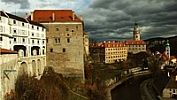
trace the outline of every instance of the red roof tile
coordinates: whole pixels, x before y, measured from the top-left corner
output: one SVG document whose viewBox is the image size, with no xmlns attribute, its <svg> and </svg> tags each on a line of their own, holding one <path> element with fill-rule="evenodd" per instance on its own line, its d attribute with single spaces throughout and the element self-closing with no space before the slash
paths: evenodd
<svg viewBox="0 0 177 100">
<path fill-rule="evenodd" d="M 40 22 L 44 22 L 42 23 L 49 22 L 82 22 L 82 20 L 71 10 L 35 10 L 31 16 L 33 16 L 33 21 Z"/>
<path fill-rule="evenodd" d="M 15 51 L 10 50 L 6 49 L 0 48 L 0 54 L 17 54 L 17 52 Z"/>
<path fill-rule="evenodd" d="M 124 44 L 129 45 L 144 45 L 146 43 L 142 40 L 128 40 L 124 42 L 126 43 Z"/>
</svg>

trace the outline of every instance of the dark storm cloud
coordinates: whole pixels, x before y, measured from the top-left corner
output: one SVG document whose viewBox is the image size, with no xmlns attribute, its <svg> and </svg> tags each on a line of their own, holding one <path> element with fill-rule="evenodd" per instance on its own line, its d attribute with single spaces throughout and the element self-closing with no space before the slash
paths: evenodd
<svg viewBox="0 0 177 100">
<path fill-rule="evenodd" d="M 26 9 L 30 7 L 30 4 L 28 0 L 1 0 L 2 2 L 9 3 L 20 4 L 20 9 Z"/>
<path fill-rule="evenodd" d="M 108 38 L 112 39 L 119 38 L 131 38 L 132 36 L 132 30 L 134 22 L 138 22 L 142 28 L 142 38 L 144 39 L 149 37 L 158 36 L 173 35 L 177 34 L 177 1 L 175 0 L 94 0 L 87 10 L 80 13 L 84 16 L 85 22 L 86 31 L 90 33 L 91 34 L 91 38 L 104 39 Z"/>
</svg>

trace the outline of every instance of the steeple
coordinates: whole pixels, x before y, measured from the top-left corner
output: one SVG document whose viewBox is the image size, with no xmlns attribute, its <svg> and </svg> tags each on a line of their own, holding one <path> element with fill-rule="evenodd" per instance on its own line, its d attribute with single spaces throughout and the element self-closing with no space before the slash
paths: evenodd
<svg viewBox="0 0 177 100">
<path fill-rule="evenodd" d="M 138 23 L 135 23 L 134 25 L 133 36 L 133 40 L 140 40 L 140 29 Z"/>
<path fill-rule="evenodd" d="M 169 59 L 170 57 L 170 47 L 169 40 L 167 40 L 165 47 L 165 51 L 167 56 L 168 56 Z"/>
</svg>

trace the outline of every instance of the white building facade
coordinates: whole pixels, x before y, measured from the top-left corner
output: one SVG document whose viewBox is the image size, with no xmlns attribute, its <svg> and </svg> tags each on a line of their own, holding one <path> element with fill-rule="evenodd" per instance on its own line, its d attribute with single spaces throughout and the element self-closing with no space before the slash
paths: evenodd
<svg viewBox="0 0 177 100">
<path fill-rule="evenodd" d="M 43 25 L 39 24 L 35 22 L 29 21 L 26 19 L 7 13 L 3 11 L 0 11 L 0 48 L 16 51 L 18 52 L 18 65 L 17 69 L 18 71 L 18 75 L 20 75 L 24 73 L 27 73 L 32 76 L 37 76 L 41 74 L 42 74 L 43 70 L 46 65 L 46 30 Z"/>
</svg>

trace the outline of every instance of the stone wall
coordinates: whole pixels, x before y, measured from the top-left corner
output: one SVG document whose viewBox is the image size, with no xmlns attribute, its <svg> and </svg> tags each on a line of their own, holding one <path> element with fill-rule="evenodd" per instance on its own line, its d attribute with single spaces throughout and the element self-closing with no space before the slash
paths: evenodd
<svg viewBox="0 0 177 100">
<path fill-rule="evenodd" d="M 7 93 L 10 93 L 10 91 L 14 90 L 15 86 L 15 81 L 17 77 L 17 71 L 16 69 L 18 65 L 17 60 L 18 60 L 17 58 L 17 54 L 2 54 L 4 55 L 0 55 L 0 69 L 1 67 L 0 72 L 0 94 L 1 92 L 0 96 L 0 100 L 3 100 L 4 99 L 4 95 Z"/>
<path fill-rule="evenodd" d="M 39 56 L 23 57 L 18 57 L 18 55 L 16 54 L 4 54 L 0 55 L 0 87 L 0 100 L 4 100 L 4 96 L 12 91 L 14 91 L 15 87 L 15 83 L 17 78 L 19 75 L 23 75 L 23 73 L 25 73 L 31 76 L 40 76 L 43 72 L 44 68 L 46 65 L 46 58 L 43 54 L 43 56 Z"/>
<path fill-rule="evenodd" d="M 72 22 L 74 23 L 61 23 L 45 24 L 48 30 L 47 35 L 47 41 L 48 39 L 47 46 L 47 66 L 52 66 L 55 70 L 56 72 L 61 73 L 65 76 L 72 75 L 80 75 L 81 77 L 85 77 L 83 76 L 84 70 L 84 41 L 83 26 L 81 22 L 76 23 Z"/>
</svg>

